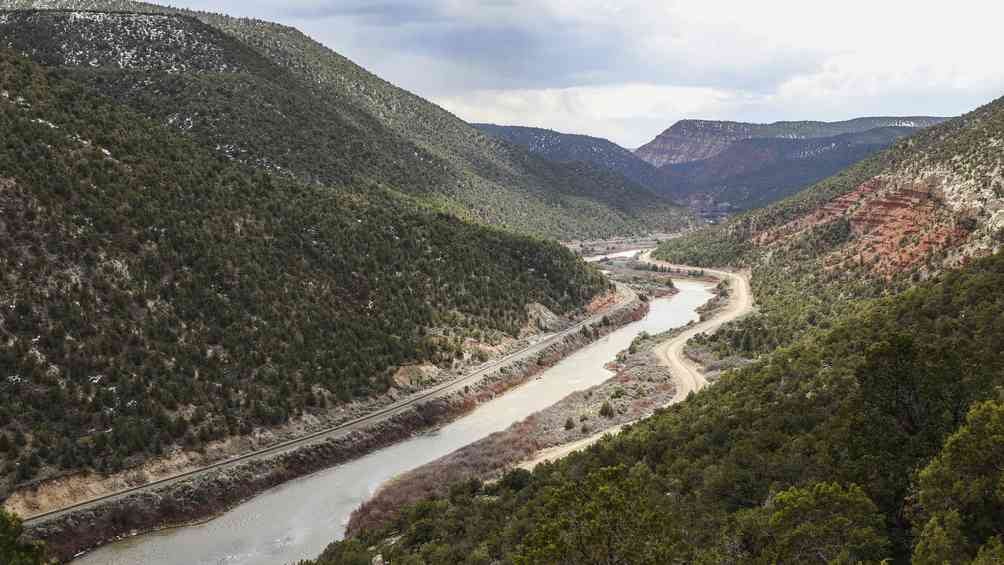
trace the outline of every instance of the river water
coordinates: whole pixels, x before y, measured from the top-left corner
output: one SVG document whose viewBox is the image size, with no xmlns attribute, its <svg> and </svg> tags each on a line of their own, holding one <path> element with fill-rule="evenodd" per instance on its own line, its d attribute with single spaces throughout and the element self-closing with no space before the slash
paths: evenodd
<svg viewBox="0 0 1004 565">
<path fill-rule="evenodd" d="M 681 326 L 699 318 L 696 309 L 712 297 L 710 285 L 678 280 L 677 285 L 681 292 L 672 297 L 653 301 L 648 317 L 622 328 L 572 354 L 533 380 L 477 408 L 469 414 L 434 432 L 421 435 L 336 467 L 288 483 L 262 494 L 207 523 L 127 539 L 99 549 L 74 561 L 74 565 L 278 565 L 316 557 L 331 541 L 341 538 L 350 513 L 374 493 L 381 484 L 395 476 L 436 459 L 495 432 L 557 402 L 572 392 L 600 384 L 613 374 L 603 367 L 641 332 L 657 333 Z"/>
</svg>

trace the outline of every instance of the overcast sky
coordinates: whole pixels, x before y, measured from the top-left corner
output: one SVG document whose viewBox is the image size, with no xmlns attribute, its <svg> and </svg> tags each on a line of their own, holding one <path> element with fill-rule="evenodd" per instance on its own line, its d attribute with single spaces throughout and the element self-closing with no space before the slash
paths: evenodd
<svg viewBox="0 0 1004 565">
<path fill-rule="evenodd" d="M 835 120 L 864 115 L 957 115 L 1004 94 L 1004 3 L 993 0 L 844 0 L 840 2 L 719 0 L 662 1 L 562 0 L 161 0 L 181 6 L 277 21 L 296 27 L 387 80 L 434 101 L 466 120 L 537 126 L 604 137 L 632 148 L 644 143 L 681 118 L 729 119 L 758 122 L 805 119 Z"/>
</svg>

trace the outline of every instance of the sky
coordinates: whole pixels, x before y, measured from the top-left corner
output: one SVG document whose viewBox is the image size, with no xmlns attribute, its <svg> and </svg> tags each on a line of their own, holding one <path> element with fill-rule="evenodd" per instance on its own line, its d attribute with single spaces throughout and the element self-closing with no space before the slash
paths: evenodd
<svg viewBox="0 0 1004 565">
<path fill-rule="evenodd" d="M 160 0 L 178 6 L 280 22 L 295 27 L 385 79 L 437 103 L 467 121 L 533 126 L 604 137 L 630 148 L 643 145 L 679 119 L 695 118 L 766 122 L 782 120 L 837 120 L 868 115 L 959 115 L 1004 94 L 1004 30 L 1004 3 L 993 0 L 844 0 L 840 2 L 773 0 L 614 1 L 610 0 Z"/>
</svg>

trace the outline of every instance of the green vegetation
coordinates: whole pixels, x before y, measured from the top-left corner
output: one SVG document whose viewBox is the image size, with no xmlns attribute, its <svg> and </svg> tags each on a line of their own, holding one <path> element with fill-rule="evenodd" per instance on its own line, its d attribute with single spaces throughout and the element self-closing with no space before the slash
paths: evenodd
<svg viewBox="0 0 1004 565">
<path fill-rule="evenodd" d="M 20 520 L 0 507 L 0 561 L 6 565 L 41 565 L 45 563 L 43 549 L 39 545 L 24 541 L 22 537 L 23 529 Z"/>
<path fill-rule="evenodd" d="M 607 170 L 615 172 L 657 193 L 667 193 L 666 180 L 654 166 L 636 156 L 632 152 L 605 139 L 583 135 L 562 133 L 546 129 L 516 126 L 503 126 L 491 124 L 472 124 L 485 133 L 523 147 L 552 161 L 563 162 L 588 162 Z"/>
<path fill-rule="evenodd" d="M 517 332 L 528 322 L 527 305 L 536 301 L 559 313 L 571 313 L 608 287 L 608 281 L 562 246 L 477 225 L 419 206 L 407 197 L 371 184 L 336 189 L 247 170 L 168 129 L 89 93 L 86 88 L 54 76 L 22 58 L 0 52 L 0 132 L 0 265 L 4 265 L 0 294 L 0 477 L 3 489 L 63 470 L 87 468 L 111 472 L 177 444 L 198 447 L 209 440 L 284 423 L 295 416 L 386 391 L 396 366 L 424 361 L 450 366 L 468 336 L 491 341 Z"/>
<path fill-rule="evenodd" d="M 316 563 L 341 563 L 343 556 L 368 554 L 369 546 L 393 563 L 654 563 L 683 562 L 824 563 L 907 559 L 916 551 L 918 562 L 967 562 L 978 555 L 986 563 L 1001 555 L 1000 449 L 1004 408 L 1004 354 L 998 345 L 1004 340 L 1004 255 L 996 255 L 895 296 L 872 301 L 817 336 L 809 336 L 746 367 L 725 374 L 717 385 L 581 453 L 528 473 L 517 471 L 498 483 L 453 490 L 449 497 L 427 501 L 407 510 L 403 518 L 379 531 L 365 531 L 360 539 L 333 544 Z M 393 545 L 383 541 L 400 534 Z"/>
<path fill-rule="evenodd" d="M 655 256 L 672 262 L 701 266 L 750 266 L 760 261 L 762 250 L 752 244 L 751 238 L 772 228 L 776 228 L 816 210 L 836 197 L 849 193 L 876 176 L 910 168 L 945 166 L 964 179 L 976 181 L 977 186 L 994 187 L 999 194 L 999 180 L 993 177 L 998 156 L 994 141 L 1004 130 L 1004 98 L 992 102 L 963 116 L 926 129 L 832 176 L 817 183 L 793 196 L 764 208 L 746 212 L 721 225 L 709 227 L 680 238 L 668 240 L 661 245 Z M 832 250 L 835 244 L 820 248 L 817 252 Z"/>
<path fill-rule="evenodd" d="M 770 352 L 777 346 L 790 344 L 808 333 L 826 331 L 839 317 L 859 309 L 862 301 L 898 293 L 926 275 L 941 270 L 945 252 L 931 253 L 922 264 L 888 278 L 874 274 L 866 264 L 850 260 L 834 268 L 826 263 L 828 256 L 857 241 L 847 216 L 839 216 L 798 233 L 785 235 L 770 243 L 757 242 L 758 236 L 817 211 L 836 198 L 851 192 L 876 177 L 924 169 L 950 171 L 964 182 L 974 182 L 971 192 L 1000 185 L 993 172 L 999 158 L 993 140 L 1004 134 L 1004 99 L 991 103 L 967 115 L 924 130 L 790 198 L 764 208 L 747 212 L 721 225 L 709 227 L 661 244 L 654 257 L 675 263 L 702 266 L 729 266 L 751 269 L 758 308 L 755 315 L 728 325 L 714 336 L 699 338 L 700 343 L 723 358 L 735 355 L 751 358 Z M 986 235 L 990 223 L 986 214 L 964 219 L 965 229 L 991 245 L 1001 243 L 1001 234 Z M 989 195 L 971 195 L 972 209 L 993 198 Z"/>
<path fill-rule="evenodd" d="M 71 19 L 68 12 L 34 11 L 10 12 L 0 24 L 0 33 L 16 48 L 44 65 L 64 68 L 63 72 L 147 116 L 177 128 L 222 154 L 276 173 L 331 185 L 349 185 L 364 179 L 417 196 L 426 203 L 468 219 L 529 234 L 561 239 L 606 237 L 675 229 L 687 224 L 689 216 L 667 200 L 617 174 L 583 163 L 556 163 L 484 134 L 439 107 L 385 82 L 292 28 L 258 21 L 118 0 L 65 0 L 54 2 L 0 0 L 0 9 L 56 8 L 110 11 Z M 182 37 L 178 43 L 151 40 L 155 37 Z"/>
<path fill-rule="evenodd" d="M 970 411 L 965 425 L 947 440 L 941 452 L 919 475 L 918 504 L 914 518 L 919 540 L 913 555 L 915 563 L 965 563 L 975 558 L 979 562 L 995 563 L 1004 558 L 1004 527 L 999 520 L 1004 513 L 1004 470 L 1001 463 L 1004 459 L 1004 402 L 989 401 L 975 405 Z"/>
</svg>

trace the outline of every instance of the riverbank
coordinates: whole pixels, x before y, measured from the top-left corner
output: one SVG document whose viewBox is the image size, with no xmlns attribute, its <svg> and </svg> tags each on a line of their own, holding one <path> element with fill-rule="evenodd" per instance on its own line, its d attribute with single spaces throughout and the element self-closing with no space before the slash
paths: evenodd
<svg viewBox="0 0 1004 565">
<path fill-rule="evenodd" d="M 396 409 L 385 418 L 313 440 L 307 443 L 214 469 L 200 471 L 197 475 L 150 486 L 69 512 L 62 513 L 48 520 L 29 523 L 28 532 L 32 537 L 46 542 L 53 557 L 63 562 L 83 552 L 126 537 L 206 520 L 280 484 L 350 460 L 450 422 L 482 403 L 524 382 L 576 350 L 622 326 L 644 317 L 649 305 L 632 294 L 632 298 L 605 310 L 541 345 L 530 349 L 530 354 L 515 356 L 476 379 L 452 383 L 439 394 Z"/>
<path fill-rule="evenodd" d="M 748 277 L 744 274 L 701 269 L 701 278 L 720 281 L 711 300 L 699 308 L 700 321 L 656 336 L 641 336 L 608 367 L 617 372 L 610 380 L 586 391 L 574 393 L 556 404 L 510 427 L 395 479 L 353 514 L 348 529 L 349 534 L 392 521 L 401 508 L 429 497 L 446 495 L 449 486 L 472 480 L 490 481 L 516 466 L 528 469 L 547 461 L 552 461 L 589 446 L 606 436 L 651 415 L 657 409 L 682 401 L 691 393 L 701 389 L 709 382 L 699 367 L 683 354 L 686 343 L 700 332 L 715 332 L 721 325 L 744 315 L 753 309 Z M 639 256 L 642 263 L 682 272 L 695 272 L 691 268 L 665 264 L 651 259 L 649 251 Z"/>
<path fill-rule="evenodd" d="M 618 359 L 605 364 L 612 376 L 604 382 L 585 390 L 573 392 L 558 402 L 500 431 L 457 450 L 433 462 L 408 472 L 383 485 L 377 493 L 353 513 L 347 528 L 347 537 L 361 530 L 382 525 L 396 518 L 400 509 L 430 497 L 445 496 L 450 487 L 470 480 L 489 481 L 497 479 L 507 471 L 543 452 L 558 450 L 609 433 L 625 424 L 642 419 L 673 400 L 677 391 L 672 375 L 656 358 L 653 349 L 658 340 L 644 333 L 634 340 L 628 350 L 621 352 Z"/>
<path fill-rule="evenodd" d="M 723 324 L 749 313 L 753 309 L 748 277 L 744 274 L 727 273 L 720 271 L 711 271 L 704 279 L 717 275 L 725 275 L 716 287 L 714 297 L 698 310 L 701 316 L 700 323 L 652 337 L 639 344 L 640 353 L 628 354 L 631 362 L 647 368 L 660 367 L 673 374 L 670 368 L 673 364 L 668 360 L 669 351 L 673 349 L 675 344 L 683 344 L 680 353 L 701 376 L 702 385 L 695 388 L 693 377 L 682 378 L 682 371 L 677 370 L 678 377 L 674 376 L 674 396 L 661 406 L 668 406 L 685 400 L 689 394 L 714 381 L 722 371 L 722 366 L 708 367 L 688 344 L 695 335 L 714 332 Z M 582 439 L 540 450 L 517 464 L 521 469 L 532 470 L 539 464 L 555 461 L 588 447 L 610 435 L 616 435 L 624 428 L 643 418 L 639 418 L 600 431 Z M 641 255 L 640 260 L 651 264 L 652 260 L 647 252 Z M 672 266 L 674 271 L 686 271 L 688 267 Z M 684 363 L 682 359 L 675 364 Z"/>
</svg>

